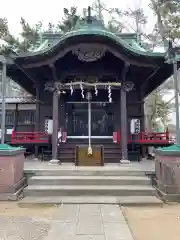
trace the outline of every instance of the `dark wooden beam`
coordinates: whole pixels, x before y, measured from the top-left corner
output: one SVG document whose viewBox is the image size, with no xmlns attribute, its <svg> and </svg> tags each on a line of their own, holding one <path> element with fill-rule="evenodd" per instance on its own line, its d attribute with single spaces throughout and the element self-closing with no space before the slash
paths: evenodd
<svg viewBox="0 0 180 240">
<path fill-rule="evenodd" d="M 121 60 L 130 64 L 133 65 L 141 67 L 155 67 L 155 64 L 153 63 L 147 63 L 147 58 L 146 57 L 142 55 L 143 56 L 136 55 L 138 56 L 133 56 L 133 52 L 132 54 L 127 52 L 127 54 L 124 54 L 119 51 L 116 49 L 111 47 L 104 44 L 101 45 L 104 46 L 108 52 L 110 52 L 114 55 Z M 22 67 L 25 68 L 32 68 L 41 67 L 41 66 L 54 64 L 57 60 L 65 56 L 67 53 L 72 51 L 78 44 L 74 44 L 70 46 L 58 51 L 58 53 L 53 56 L 49 56 L 47 60 L 47 57 L 45 60 L 37 61 L 33 63 L 22 64 Z M 92 44 L 89 42 L 87 42 L 87 44 Z"/>
<path fill-rule="evenodd" d="M 58 78 L 56 68 L 54 65 L 55 64 L 49 64 L 50 69 L 51 69 L 53 81 L 56 82 L 58 81 Z"/>
<path fill-rule="evenodd" d="M 82 79 L 83 77 L 83 79 L 88 77 L 97 78 L 97 79 L 103 77 L 112 77 L 118 79 L 119 75 L 119 72 L 116 70 L 111 68 L 107 69 L 103 69 L 103 68 L 98 67 L 93 69 L 87 68 L 82 70 L 82 68 L 75 68 L 69 71 L 62 71 L 60 74 L 60 76 L 61 80 L 66 79 L 64 78 L 76 76 Z"/>
<path fill-rule="evenodd" d="M 140 88 L 141 95 L 143 98 L 143 94 L 147 91 L 147 88 L 149 84 L 149 82 L 158 71 L 158 70 L 161 68 L 157 66 L 155 69 L 153 69 L 149 76 L 146 78 Z"/>
<path fill-rule="evenodd" d="M 29 70 L 25 69 L 19 65 L 20 64 L 15 63 L 15 66 L 28 77 L 26 78 L 30 78 L 28 79 L 31 80 L 35 85 L 36 83 L 36 82 L 32 76 L 31 75 Z"/>
</svg>

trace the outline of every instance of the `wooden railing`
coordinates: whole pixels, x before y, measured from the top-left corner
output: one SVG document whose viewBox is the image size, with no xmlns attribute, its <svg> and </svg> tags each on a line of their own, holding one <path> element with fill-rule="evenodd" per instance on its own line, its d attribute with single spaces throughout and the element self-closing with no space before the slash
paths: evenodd
<svg viewBox="0 0 180 240">
<path fill-rule="evenodd" d="M 169 138 L 169 132 L 167 131 L 165 132 L 141 132 L 137 134 L 131 135 L 128 138 L 128 143 L 145 144 L 167 144 L 172 142 L 173 144 L 173 140 Z M 119 143 L 121 142 L 121 138 L 120 131 L 113 133 L 113 141 Z"/>
<path fill-rule="evenodd" d="M 174 141 L 170 139 L 168 130 L 165 132 L 160 132 L 162 133 L 156 132 L 141 132 L 137 134 L 133 135 L 130 135 L 128 138 L 128 143 L 145 144 L 167 144 L 172 142 L 173 143 Z M 12 144 L 18 144 L 29 143 L 36 144 L 44 143 L 48 143 L 48 133 L 44 132 L 19 132 L 13 131 L 11 140 Z M 120 143 L 121 141 L 120 131 L 113 133 L 113 141 L 117 143 Z M 65 132 L 63 132 L 61 141 L 64 142 L 66 142 L 67 138 L 67 133 Z"/>
<path fill-rule="evenodd" d="M 11 140 L 12 144 L 16 144 L 21 143 L 21 144 L 26 143 L 48 143 L 48 134 L 45 132 L 18 132 L 14 131 L 12 132 L 12 136 Z"/>
<path fill-rule="evenodd" d="M 159 132 L 161 133 L 157 132 L 142 132 L 138 134 L 138 138 L 137 138 L 136 142 L 141 143 L 151 143 L 151 142 L 155 143 L 159 143 L 168 142 L 169 140 L 169 132 Z"/>
</svg>

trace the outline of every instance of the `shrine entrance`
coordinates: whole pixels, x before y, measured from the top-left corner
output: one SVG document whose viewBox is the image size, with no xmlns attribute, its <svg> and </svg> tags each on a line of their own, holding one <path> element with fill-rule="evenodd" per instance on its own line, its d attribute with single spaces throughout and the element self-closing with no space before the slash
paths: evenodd
<svg viewBox="0 0 180 240">
<path fill-rule="evenodd" d="M 89 110 L 89 106 L 88 102 L 67 102 L 66 113 L 66 124 L 67 134 L 68 138 L 88 138 L 88 128 L 89 124 L 88 119 L 88 111 L 90 110 L 91 112 L 91 138 L 112 138 L 113 133 L 114 129 L 114 115 L 113 106 L 112 108 L 113 103 L 105 102 L 91 102 L 90 104 L 90 108 Z"/>
</svg>

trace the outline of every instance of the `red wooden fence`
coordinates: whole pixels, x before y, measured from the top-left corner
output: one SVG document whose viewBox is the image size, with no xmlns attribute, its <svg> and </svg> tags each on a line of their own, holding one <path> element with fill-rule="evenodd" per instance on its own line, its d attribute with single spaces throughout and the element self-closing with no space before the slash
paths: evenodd
<svg viewBox="0 0 180 240">
<path fill-rule="evenodd" d="M 173 141 L 169 136 L 169 132 L 167 131 L 165 132 L 141 132 L 137 134 L 133 135 L 130 135 L 128 138 L 128 143 L 145 144 L 167 144 L 173 142 Z M 119 143 L 121 142 L 121 138 L 120 131 L 113 133 L 113 141 L 117 143 Z"/>
<path fill-rule="evenodd" d="M 48 143 L 48 134 L 45 132 L 19 132 L 13 131 L 12 134 L 12 139 L 11 137 L 12 144 L 21 143 L 21 144 L 26 143 Z"/>
<path fill-rule="evenodd" d="M 131 134 L 128 138 L 128 143 L 145 144 L 167 144 L 171 142 L 173 142 L 173 140 L 169 138 L 169 132 L 167 131 L 165 132 L 160 132 L 162 133 L 156 132 L 141 132 L 133 136 Z M 21 144 L 26 143 L 30 143 L 34 144 L 39 143 L 48 143 L 48 133 L 44 132 L 19 132 L 13 131 L 12 134 L 12 140 L 11 138 L 12 144 L 16 144 L 21 143 Z M 120 143 L 121 139 L 120 133 L 119 131 L 113 133 L 113 142 L 118 143 Z M 62 137 L 62 142 L 66 142 L 67 137 L 67 133 L 63 132 Z"/>
</svg>

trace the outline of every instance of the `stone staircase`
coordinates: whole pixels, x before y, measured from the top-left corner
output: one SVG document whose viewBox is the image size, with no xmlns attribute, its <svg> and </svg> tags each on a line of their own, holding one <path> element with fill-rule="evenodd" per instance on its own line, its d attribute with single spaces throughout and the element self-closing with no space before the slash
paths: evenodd
<svg viewBox="0 0 180 240">
<path fill-rule="evenodd" d="M 156 196 L 156 190 L 152 187 L 151 180 L 148 176 L 146 176 L 144 171 L 132 170 L 124 170 L 120 167 L 115 168 L 101 167 L 73 167 L 70 169 L 61 169 L 60 166 L 54 169 L 38 169 L 33 172 L 34 175 L 28 178 L 28 185 L 23 192 L 24 198 L 18 203 L 22 206 L 29 204 L 46 204 L 77 203 L 96 203 L 130 205 L 149 205 L 163 204 Z"/>
</svg>

